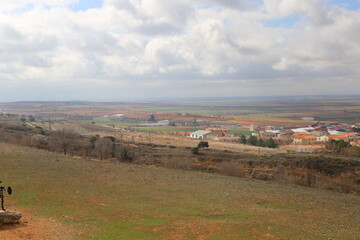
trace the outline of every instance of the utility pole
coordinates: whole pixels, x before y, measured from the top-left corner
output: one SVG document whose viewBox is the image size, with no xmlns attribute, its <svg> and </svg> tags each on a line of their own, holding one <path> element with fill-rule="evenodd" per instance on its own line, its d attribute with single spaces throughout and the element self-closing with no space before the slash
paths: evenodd
<svg viewBox="0 0 360 240">
<path fill-rule="evenodd" d="M 52 133 L 51 124 L 51 122 L 50 117 L 48 123 L 49 121 L 49 129 L 50 133 Z"/>
</svg>

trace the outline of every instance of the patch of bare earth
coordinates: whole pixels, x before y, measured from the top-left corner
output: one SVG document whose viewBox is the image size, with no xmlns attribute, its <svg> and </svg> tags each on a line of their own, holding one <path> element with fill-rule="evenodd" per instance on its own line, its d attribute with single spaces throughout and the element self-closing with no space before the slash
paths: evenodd
<svg viewBox="0 0 360 240">
<path fill-rule="evenodd" d="M 62 239 L 60 240 L 74 239 L 75 232 L 71 230 L 63 224 L 52 218 L 48 218 L 35 216 L 29 213 L 19 209 L 15 209 L 23 214 L 19 224 L 7 225 L 0 225 L 0 240 L 20 240 L 29 239 L 40 240 L 44 239 L 49 240 L 53 240 Z"/>
</svg>

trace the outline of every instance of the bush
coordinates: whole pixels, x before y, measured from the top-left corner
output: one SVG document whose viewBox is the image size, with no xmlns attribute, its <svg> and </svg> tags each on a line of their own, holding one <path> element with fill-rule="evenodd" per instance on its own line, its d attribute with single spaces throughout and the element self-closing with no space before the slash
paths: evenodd
<svg viewBox="0 0 360 240">
<path fill-rule="evenodd" d="M 191 160 L 186 158 L 184 159 L 172 158 L 170 158 L 164 163 L 165 167 L 170 168 L 176 169 L 189 170 L 193 166 L 193 162 Z"/>
<path fill-rule="evenodd" d="M 204 141 L 200 141 L 197 147 L 200 149 L 200 148 L 204 148 L 207 147 L 208 149 L 209 145 L 208 142 Z"/>
<path fill-rule="evenodd" d="M 116 147 L 115 156 L 119 162 L 133 162 L 134 160 L 134 153 L 129 148 L 121 146 Z"/>
<path fill-rule="evenodd" d="M 220 163 L 218 168 L 220 173 L 224 175 L 231 176 L 242 177 L 245 175 L 242 167 L 239 162 L 233 161 L 226 161 L 221 163 Z"/>
<path fill-rule="evenodd" d="M 197 155 L 195 154 L 199 154 L 199 147 L 195 147 L 191 148 L 191 150 L 192 154 Z"/>
</svg>

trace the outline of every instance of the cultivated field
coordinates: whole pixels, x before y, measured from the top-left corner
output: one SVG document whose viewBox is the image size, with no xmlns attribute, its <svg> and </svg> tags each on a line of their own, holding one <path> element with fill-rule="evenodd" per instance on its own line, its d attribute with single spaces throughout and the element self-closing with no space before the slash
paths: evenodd
<svg viewBox="0 0 360 240">
<path fill-rule="evenodd" d="M 172 170 L 151 166 L 144 166 L 85 160 L 79 158 L 65 157 L 56 153 L 0 143 L 0 178 L 7 185 L 12 185 L 15 194 L 6 197 L 6 207 L 24 212 L 24 217 L 20 225 L 0 227 L 1 239 L 137 239 L 258 239 L 359 239 L 360 225 L 360 196 L 312 189 L 296 186 L 203 173 Z"/>
<path fill-rule="evenodd" d="M 159 119 L 167 119 L 173 121 L 191 121 L 195 119 L 205 121 L 211 124 L 247 124 L 270 125 L 293 126 L 300 126 L 315 123 L 302 120 L 303 117 L 315 117 L 315 121 L 356 123 L 360 121 L 360 97 L 294 97 L 292 98 L 271 98 L 267 99 L 261 98 L 255 99 L 225 99 L 194 101 L 170 101 L 136 102 L 121 103 L 111 102 L 107 103 L 79 102 L 24 102 L 0 104 L 0 112 L 30 115 L 46 118 L 60 118 L 82 120 L 92 120 L 93 117 L 98 117 L 106 115 L 123 114 L 132 119 L 136 119 L 140 121 L 145 121 L 153 114 Z M 133 125 L 131 121 L 125 122 L 121 123 L 111 123 L 114 125 Z"/>
</svg>

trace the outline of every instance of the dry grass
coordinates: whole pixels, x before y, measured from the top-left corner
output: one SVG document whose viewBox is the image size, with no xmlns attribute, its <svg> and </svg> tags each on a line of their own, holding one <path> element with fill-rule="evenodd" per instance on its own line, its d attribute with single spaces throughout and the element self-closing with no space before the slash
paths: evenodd
<svg viewBox="0 0 360 240">
<path fill-rule="evenodd" d="M 360 215 L 360 196 L 317 190 L 295 186 L 202 173 L 145 166 L 88 161 L 30 148 L 0 144 L 0 163 L 3 170 L 0 174 L 0 179 L 4 180 L 5 185 L 12 185 L 15 193 L 6 199 L 6 204 L 22 209 L 28 209 L 29 213 L 45 218 L 53 219 L 65 225 L 67 229 L 81 228 L 81 233 L 72 239 L 223 239 L 352 239 L 358 239 Z M 28 225 L 21 229 L 24 236 L 31 230 Z"/>
</svg>

